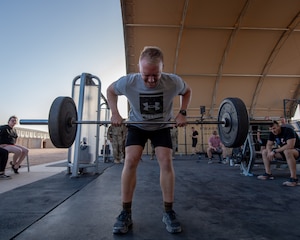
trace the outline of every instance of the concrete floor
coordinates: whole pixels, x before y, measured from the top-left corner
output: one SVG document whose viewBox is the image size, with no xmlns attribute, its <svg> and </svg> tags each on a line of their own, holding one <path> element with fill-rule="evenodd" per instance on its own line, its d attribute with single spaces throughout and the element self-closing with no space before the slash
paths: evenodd
<svg viewBox="0 0 300 240">
<path fill-rule="evenodd" d="M 138 179 L 133 204 L 133 228 L 127 235 L 112 235 L 112 227 L 121 208 L 120 197 L 120 177 L 123 165 L 116 165 L 109 163 L 102 163 L 102 171 L 100 175 L 86 174 L 78 178 L 71 178 L 63 172 L 0 194 L 0 239 L 53 239 L 58 240 L 65 239 L 104 239 L 208 239 L 248 240 L 285 239 L 292 240 L 300 239 L 300 187 L 289 188 L 281 185 L 289 176 L 288 169 L 274 169 L 275 180 L 263 181 L 241 175 L 239 167 L 233 167 L 221 164 L 207 164 L 207 159 L 198 160 L 197 156 L 192 157 L 188 156 L 177 157 L 174 161 L 176 176 L 175 203 L 174 208 L 182 225 L 183 232 L 175 235 L 167 232 L 161 220 L 163 209 L 161 193 L 159 185 L 159 169 L 156 161 L 151 161 L 147 155 L 140 164 L 138 170 Z M 256 175 L 264 172 L 262 165 L 254 166 L 253 173 Z"/>
</svg>

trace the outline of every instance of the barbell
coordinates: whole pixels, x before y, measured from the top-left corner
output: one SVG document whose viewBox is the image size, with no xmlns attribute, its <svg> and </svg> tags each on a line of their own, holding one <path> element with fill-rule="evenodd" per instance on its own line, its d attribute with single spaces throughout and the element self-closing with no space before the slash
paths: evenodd
<svg viewBox="0 0 300 240">
<path fill-rule="evenodd" d="M 21 119 L 19 122 L 24 125 L 48 125 L 49 135 L 51 140 L 55 147 L 60 148 L 67 148 L 71 147 L 75 140 L 78 124 L 95 124 L 102 125 L 111 124 L 111 121 L 79 121 L 77 117 L 77 110 L 76 105 L 73 99 L 69 97 L 62 96 L 56 98 L 53 102 L 49 111 L 48 120 L 44 119 Z M 225 146 L 230 148 L 239 147 L 244 144 L 247 137 L 250 122 L 248 117 L 248 113 L 244 102 L 238 98 L 225 98 L 221 103 L 219 108 L 217 121 L 208 121 L 202 120 L 192 121 L 188 121 L 187 124 L 218 124 L 218 130 L 221 141 Z M 142 121 L 138 122 L 130 121 L 124 121 L 124 124 L 128 125 L 133 124 L 176 124 L 176 121 L 169 121 L 165 122 L 161 121 Z"/>
</svg>

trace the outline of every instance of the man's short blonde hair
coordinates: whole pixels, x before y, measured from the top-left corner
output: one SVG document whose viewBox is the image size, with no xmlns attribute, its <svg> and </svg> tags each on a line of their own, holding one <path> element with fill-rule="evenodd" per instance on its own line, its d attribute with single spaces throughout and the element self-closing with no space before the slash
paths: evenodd
<svg viewBox="0 0 300 240">
<path fill-rule="evenodd" d="M 145 46 L 140 55 L 139 60 L 140 61 L 145 58 L 151 63 L 156 63 L 163 62 L 164 57 L 162 52 L 160 48 L 155 46 Z"/>
</svg>

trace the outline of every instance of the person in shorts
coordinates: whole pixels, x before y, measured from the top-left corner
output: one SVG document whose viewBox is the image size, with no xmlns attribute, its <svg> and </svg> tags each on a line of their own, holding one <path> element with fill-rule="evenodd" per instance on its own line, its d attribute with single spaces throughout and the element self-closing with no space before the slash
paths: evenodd
<svg viewBox="0 0 300 240">
<path fill-rule="evenodd" d="M 20 167 L 22 162 L 28 155 L 29 150 L 25 147 L 17 144 L 17 140 L 18 136 L 15 126 L 17 124 L 17 120 L 18 120 L 16 116 L 12 116 L 10 117 L 9 118 L 8 123 L 9 124 L 0 126 L 0 147 L 6 149 L 9 153 L 13 153 L 13 159 L 10 163 L 11 166 L 14 173 L 19 174 L 18 170 Z"/>
<path fill-rule="evenodd" d="M 125 152 L 125 160 L 121 178 L 121 186 L 122 210 L 113 227 L 113 234 L 127 233 L 132 224 L 132 216 L 131 209 L 133 196 L 136 184 L 136 171 L 142 155 L 145 144 L 149 138 L 155 149 L 155 153 L 160 169 L 160 183 L 164 205 L 163 221 L 166 225 L 167 231 L 171 233 L 181 232 L 181 226 L 173 209 L 174 196 L 175 176 L 172 159 L 172 141 L 170 131 L 172 125 L 165 123 L 174 118 L 177 126 L 182 127 L 187 125 L 186 111 L 191 99 L 191 88 L 178 75 L 163 72 L 164 59 L 162 51 L 157 47 L 148 46 L 143 49 L 139 58 L 139 73 L 128 74 L 110 85 L 107 90 L 107 98 L 111 111 L 111 124 L 118 126 L 122 124 L 123 119 L 119 112 L 117 104 L 118 96 L 122 94 L 126 96 L 130 105 L 129 117 L 129 121 L 136 122 L 127 125 L 128 129 Z M 179 95 L 181 96 L 181 107 L 179 112 L 173 118 L 173 99 Z M 155 124 L 155 120 L 162 123 Z"/>
<path fill-rule="evenodd" d="M 227 152 L 225 147 L 222 143 L 220 137 L 215 129 L 210 137 L 209 136 L 208 142 L 207 155 L 209 160 L 208 163 L 209 164 L 213 163 L 212 156 L 213 154 L 217 154 L 219 157 L 219 163 L 227 164 L 226 158 L 227 156 Z M 223 156 L 223 161 L 222 159 Z"/>
<path fill-rule="evenodd" d="M 282 159 L 286 161 L 288 165 L 290 172 L 290 177 L 288 181 L 283 182 L 283 185 L 293 187 L 298 185 L 298 180 L 296 172 L 297 172 L 296 165 L 296 161 L 300 155 L 300 140 L 297 134 L 292 128 L 284 126 L 280 126 L 277 121 L 273 121 L 270 127 L 270 133 L 269 138 L 267 142 L 266 147 L 262 152 L 262 157 L 265 169 L 265 173 L 263 175 L 259 175 L 257 178 L 261 180 L 274 179 L 274 178 L 271 172 L 271 161 L 276 158 L 277 159 Z"/>
</svg>

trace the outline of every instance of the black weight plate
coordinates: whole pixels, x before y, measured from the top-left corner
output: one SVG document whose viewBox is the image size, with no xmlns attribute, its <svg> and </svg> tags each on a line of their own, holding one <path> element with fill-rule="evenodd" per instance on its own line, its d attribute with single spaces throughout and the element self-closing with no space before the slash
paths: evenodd
<svg viewBox="0 0 300 240">
<path fill-rule="evenodd" d="M 48 118 L 48 127 L 50 138 L 55 147 L 60 148 L 67 148 L 71 147 L 75 139 L 77 131 L 77 124 L 70 124 L 72 120 L 77 120 L 77 111 L 76 106 L 72 98 L 68 97 L 57 97 L 53 102 L 51 106 Z"/>
<path fill-rule="evenodd" d="M 244 144 L 247 137 L 249 125 L 249 121 L 247 109 L 244 103 L 241 99 L 237 98 L 227 98 L 222 101 L 219 110 L 218 117 L 218 121 L 226 121 L 226 124 L 219 124 L 218 129 L 221 141 L 226 147 L 233 148 L 239 147 Z"/>
</svg>

